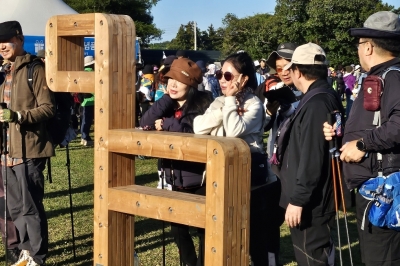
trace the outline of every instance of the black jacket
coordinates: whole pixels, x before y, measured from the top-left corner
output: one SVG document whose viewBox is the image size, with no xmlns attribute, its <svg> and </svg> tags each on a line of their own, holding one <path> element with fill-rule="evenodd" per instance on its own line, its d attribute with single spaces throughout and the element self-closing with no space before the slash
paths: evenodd
<svg viewBox="0 0 400 266">
<path fill-rule="evenodd" d="M 333 194 L 329 147 L 322 130 L 322 125 L 327 119 L 327 114 L 335 110 L 343 110 L 338 96 L 329 85 L 326 79 L 315 81 L 309 88 L 307 93 L 316 88 L 325 88 L 329 93 L 318 94 L 309 99 L 300 110 L 293 123 L 288 146 L 284 153 L 281 171 L 282 193 L 280 205 L 285 208 L 290 204 L 303 207 L 302 221 L 310 221 L 315 217 L 319 217 L 334 213 L 334 207 Z"/>
<path fill-rule="evenodd" d="M 198 91 L 196 101 L 205 103 L 204 110 L 192 111 L 189 113 L 183 111 L 181 118 L 175 118 L 175 110 L 177 106 L 176 100 L 171 99 L 168 94 L 164 94 L 162 98 L 155 102 L 140 120 L 140 125 L 144 128 L 147 126 L 154 126 L 156 120 L 163 119 L 163 130 L 173 132 L 193 133 L 192 123 L 195 116 L 202 114 L 211 102 L 212 99 L 204 92 L 199 92 Z M 203 173 L 205 170 L 205 163 L 200 163 L 183 161 L 164 159 L 160 163 L 162 168 L 165 170 L 166 178 L 166 183 L 173 185 L 186 188 L 199 186 L 202 182 L 203 177 Z"/>
<path fill-rule="evenodd" d="M 384 91 L 381 100 L 381 127 L 377 128 L 373 124 L 374 112 L 365 110 L 363 106 L 364 96 L 363 90 L 360 91 L 352 106 L 346 125 L 343 143 L 363 138 L 368 152 L 368 156 L 358 163 L 343 163 L 344 177 L 348 187 L 352 189 L 357 187 L 365 181 L 378 175 L 378 166 L 376 153 L 379 152 L 383 154 L 383 171 L 384 175 L 399 171 L 400 167 L 400 72 L 396 71 L 391 71 L 386 76 L 384 83 Z M 396 58 L 375 66 L 366 74 L 371 75 L 380 75 L 387 69 L 392 66 L 400 67 L 400 59 Z"/>
</svg>

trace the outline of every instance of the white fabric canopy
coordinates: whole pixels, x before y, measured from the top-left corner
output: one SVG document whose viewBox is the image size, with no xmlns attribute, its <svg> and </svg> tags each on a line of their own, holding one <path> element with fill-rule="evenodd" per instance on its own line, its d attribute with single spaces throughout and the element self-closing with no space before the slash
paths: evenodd
<svg viewBox="0 0 400 266">
<path fill-rule="evenodd" d="M 19 21 L 22 27 L 23 34 L 27 36 L 44 36 L 45 32 L 46 24 L 49 18 L 56 15 L 73 14 L 77 14 L 77 12 L 66 4 L 61 0 L 0 0 L 1 11 L 0 14 L 0 22 L 15 20 Z"/>
</svg>

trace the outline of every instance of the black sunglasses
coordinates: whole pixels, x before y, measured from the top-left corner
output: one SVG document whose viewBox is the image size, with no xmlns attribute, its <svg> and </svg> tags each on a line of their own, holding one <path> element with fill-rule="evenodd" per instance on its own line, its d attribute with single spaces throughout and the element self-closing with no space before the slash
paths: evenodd
<svg viewBox="0 0 400 266">
<path fill-rule="evenodd" d="M 233 73 L 227 71 L 223 73 L 221 70 L 217 70 L 215 74 L 217 79 L 220 80 L 221 80 L 223 76 L 224 77 L 226 81 L 234 80 L 232 79 L 236 76 L 232 74 Z"/>
</svg>

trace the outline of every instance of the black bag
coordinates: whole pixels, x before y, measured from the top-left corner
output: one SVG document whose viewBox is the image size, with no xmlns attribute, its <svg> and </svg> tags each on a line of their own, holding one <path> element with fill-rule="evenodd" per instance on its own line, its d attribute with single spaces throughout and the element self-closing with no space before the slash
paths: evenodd
<svg viewBox="0 0 400 266">
<path fill-rule="evenodd" d="M 262 185 L 266 183 L 268 178 L 268 158 L 267 154 L 264 154 L 257 152 L 253 153 L 251 153 L 251 186 L 257 186 Z"/>
<path fill-rule="evenodd" d="M 71 110 L 73 106 L 74 102 L 73 96 L 67 92 L 54 92 L 55 101 L 56 105 L 56 112 L 54 116 L 47 121 L 47 129 L 50 136 L 53 142 L 53 145 L 56 146 L 60 144 L 64 139 L 71 122 Z M 34 58 L 32 62 L 27 65 L 28 73 L 27 80 L 28 78 L 28 84 L 32 93 L 33 93 L 33 75 L 35 67 L 38 66 L 44 67 L 44 63 L 38 58 Z"/>
</svg>

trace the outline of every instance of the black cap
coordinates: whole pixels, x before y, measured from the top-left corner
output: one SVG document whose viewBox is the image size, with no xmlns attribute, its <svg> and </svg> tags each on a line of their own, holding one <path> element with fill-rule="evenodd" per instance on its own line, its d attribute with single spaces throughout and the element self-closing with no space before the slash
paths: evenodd
<svg viewBox="0 0 400 266">
<path fill-rule="evenodd" d="M 266 62 L 271 68 L 276 69 L 276 59 L 279 57 L 286 59 L 290 61 L 293 55 L 294 51 L 298 46 L 297 44 L 293 43 L 283 43 L 278 46 L 277 50 L 272 52 L 269 56 Z"/>
<path fill-rule="evenodd" d="M 0 40 L 6 40 L 10 39 L 15 36 L 19 35 L 23 35 L 21 26 L 19 22 L 17 21 L 5 21 L 7 22 L 0 23 Z"/>
<path fill-rule="evenodd" d="M 142 71 L 143 74 L 153 74 L 153 66 L 148 64 L 149 65 L 145 65 Z"/>
<path fill-rule="evenodd" d="M 166 67 L 167 67 L 171 66 L 172 62 L 176 59 L 178 58 L 174 55 L 169 55 L 171 56 L 167 56 L 164 60 L 163 66 L 164 65 Z"/>
<path fill-rule="evenodd" d="M 178 50 L 176 53 L 176 57 L 182 57 L 187 58 L 187 56 L 186 51 L 182 50 Z"/>
</svg>

